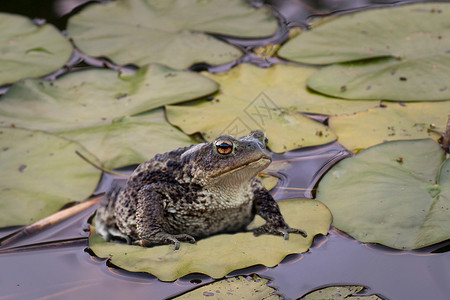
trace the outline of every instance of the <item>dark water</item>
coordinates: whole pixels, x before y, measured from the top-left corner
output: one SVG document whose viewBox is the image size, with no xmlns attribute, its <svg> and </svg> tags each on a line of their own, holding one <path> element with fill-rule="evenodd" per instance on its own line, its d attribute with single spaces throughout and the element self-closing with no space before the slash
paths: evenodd
<svg viewBox="0 0 450 300">
<path fill-rule="evenodd" d="M 163 299 L 172 297 L 213 281 L 210 277 L 199 274 L 192 274 L 171 282 L 162 282 L 150 274 L 133 273 L 118 269 L 108 263 L 106 259 L 96 258 L 88 249 L 88 219 L 95 213 L 95 206 L 50 228 L 0 249 L 0 299 L 35 299 L 40 297 L 74 299 L 108 298 L 112 299 L 135 298 Z M 232 272 L 228 276 L 256 274 L 271 280 L 270 284 L 288 299 L 295 299 L 315 289 L 331 285 L 356 284 L 367 286 L 367 294 L 375 293 L 387 299 L 450 299 L 450 241 L 415 251 L 399 251 L 376 245 L 364 245 L 332 227 L 328 236 L 317 237 L 309 252 L 290 256 L 274 268 L 258 266 Z M 207 69 L 214 72 L 224 71 L 241 62 L 253 62 L 263 67 L 279 61 L 275 58 L 261 59 L 252 53 L 252 48 L 271 43 L 282 43 L 287 37 L 287 29 L 296 26 L 306 28 L 310 19 L 335 13 L 344 13 L 367 8 L 396 5 L 418 1 L 275 0 L 269 0 L 280 18 L 281 30 L 273 37 L 265 39 L 247 40 L 219 37 L 245 50 L 247 54 L 236 62 L 224 66 L 214 67 L 200 65 L 191 69 L 196 70 Z M 277 200 L 298 197 L 313 197 L 316 184 L 323 174 L 335 163 L 349 154 L 335 142 L 325 146 L 303 149 L 274 156 L 274 167 L 282 166 L 275 173 L 281 180 L 279 186 L 272 191 Z M 64 30 L 69 16 L 82 8 L 89 0 L 0 0 L 0 11 L 16 13 L 39 19 L 44 19 Z M 90 67 L 116 67 L 106 61 L 89 58 L 77 53 L 70 62 L 72 69 Z M 21 228 L 2 228 L 0 232 L 0 239 L 15 232 Z M 112 178 L 107 176 L 99 187 L 99 192 L 108 187 Z M 69 72 L 71 68 L 65 68 L 55 73 L 53 77 Z M 262 1 L 253 0 L 254 5 L 260 5 Z"/>
</svg>

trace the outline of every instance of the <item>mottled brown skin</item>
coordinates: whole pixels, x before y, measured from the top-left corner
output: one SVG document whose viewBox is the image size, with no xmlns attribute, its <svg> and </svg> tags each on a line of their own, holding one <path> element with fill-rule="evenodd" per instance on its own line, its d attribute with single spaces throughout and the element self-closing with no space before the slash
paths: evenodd
<svg viewBox="0 0 450 300">
<path fill-rule="evenodd" d="M 129 178 L 124 188 L 114 188 L 105 198 L 98 210 L 96 220 L 97 232 L 108 240 L 116 237 L 124 239 L 129 243 L 145 246 L 150 246 L 173 243 L 178 250 L 181 241 L 195 243 L 195 239 L 209 236 L 218 233 L 244 231 L 257 214 L 266 220 L 266 224 L 253 230 L 254 235 L 267 234 L 282 235 L 287 240 L 290 233 L 297 233 L 306 237 L 306 233 L 302 230 L 291 228 L 286 224 L 274 199 L 255 176 L 271 163 L 271 156 L 266 147 L 267 139 L 262 131 L 253 131 L 247 136 L 237 139 L 231 136 L 219 136 L 215 142 L 199 144 L 158 155 L 138 167 Z"/>
</svg>

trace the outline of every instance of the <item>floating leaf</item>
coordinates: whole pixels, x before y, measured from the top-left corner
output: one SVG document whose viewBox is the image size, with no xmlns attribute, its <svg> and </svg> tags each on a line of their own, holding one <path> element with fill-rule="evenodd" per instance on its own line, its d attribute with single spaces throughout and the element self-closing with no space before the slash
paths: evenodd
<svg viewBox="0 0 450 300">
<path fill-rule="evenodd" d="M 325 67 L 311 77 L 307 82 L 310 87 L 324 94 L 349 99 L 384 99 L 406 101 L 450 100 L 450 79 L 448 75 L 450 68 L 450 36 L 447 23 L 450 18 L 450 3 L 424 3 L 393 8 L 373 9 L 339 17 L 324 23 L 300 35 L 288 42 L 279 50 L 279 56 L 302 63 L 323 64 L 350 62 Z"/>
<path fill-rule="evenodd" d="M 47 24 L 40 26 L 35 25 L 32 21 L 27 18 L 22 16 L 4 13 L 0 13 L 0 66 L 0 85 L 12 83 L 26 77 L 37 77 L 45 75 L 57 70 L 62 67 L 70 59 L 72 52 L 72 45 L 58 31 L 53 25 Z"/>
<path fill-rule="evenodd" d="M 206 63 L 216 65 L 233 61 L 242 55 L 240 50 L 202 32 L 251 38 L 269 36 L 275 33 L 277 29 L 277 21 L 268 8 L 264 7 L 257 9 L 253 7 L 244 0 L 235 0 L 224 1 L 216 0 L 206 1 L 184 0 L 138 0 L 132 1 L 122 0 L 101 4 L 91 5 L 70 19 L 68 25 L 68 33 L 74 40 L 76 45 L 85 53 L 92 56 L 106 56 L 121 65 L 133 63 L 139 65 L 157 62 L 176 68 L 183 69 L 188 67 L 195 63 Z"/>
<path fill-rule="evenodd" d="M 0 227 L 29 224 L 53 213 L 69 202 L 84 200 L 93 192 L 100 178 L 100 172 L 85 162 L 75 154 L 76 149 L 88 157 L 93 161 L 97 161 L 82 146 L 76 143 L 44 132 L 0 127 L 0 160 L 2 164 L 0 171 Z"/>
<path fill-rule="evenodd" d="M 282 299 L 276 292 L 274 288 L 267 286 L 268 280 L 255 275 L 251 277 L 240 276 L 228 278 L 218 281 L 212 283 L 201 287 L 177 297 L 173 298 L 177 300 L 190 299 L 246 299 L 251 299 L 258 300 L 262 299 L 269 300 Z"/>
<path fill-rule="evenodd" d="M 230 134 L 236 136 L 242 136 L 254 129 L 261 129 L 269 136 L 269 148 L 275 152 L 282 152 L 302 147 L 324 144 L 335 140 L 335 135 L 327 127 L 302 115 L 298 111 L 305 112 L 330 114 L 351 113 L 377 106 L 369 101 L 351 102 L 343 100 L 335 100 L 306 91 L 305 82 L 308 75 L 313 73 L 316 69 L 286 65 L 277 65 L 264 69 L 248 64 L 242 64 L 227 72 L 213 75 L 204 74 L 220 83 L 222 89 L 211 102 L 206 100 L 175 106 L 166 106 L 168 121 L 179 127 L 188 134 L 199 132 L 209 141 L 221 134 Z"/>
<path fill-rule="evenodd" d="M 110 257 L 112 263 L 126 270 L 136 272 L 149 272 L 164 281 L 172 281 L 187 274 L 198 272 L 206 274 L 214 278 L 220 278 L 234 270 L 260 264 L 272 267 L 276 265 L 287 255 L 293 253 L 299 253 L 307 251 L 315 235 L 320 234 L 327 234 L 331 220 L 331 215 L 327 207 L 318 201 L 307 199 L 293 199 L 278 202 L 283 215 L 286 221 L 291 227 L 304 229 L 308 234 L 308 238 L 295 234 L 290 234 L 290 239 L 286 241 L 281 236 L 264 235 L 255 238 L 251 232 L 215 235 L 198 241 L 196 244 L 182 243 L 180 250 L 175 251 L 173 245 L 158 246 L 150 248 L 107 242 L 95 234 L 91 235 L 89 243 L 92 250 L 100 257 Z M 262 218 L 258 217 L 255 226 L 263 224 Z"/>
<path fill-rule="evenodd" d="M 123 166 L 122 163 L 137 163 L 143 155 L 147 159 L 155 152 L 171 150 L 172 146 L 185 146 L 189 139 L 171 129 L 164 119 L 162 111 L 146 116 L 123 119 L 128 116 L 137 114 L 167 104 L 185 101 L 212 93 L 217 89 L 217 84 L 211 80 L 195 73 L 178 71 L 158 65 L 150 65 L 142 68 L 133 73 L 122 74 L 112 70 L 96 69 L 74 72 L 59 78 L 53 82 L 33 79 L 21 81 L 13 86 L 0 100 L 0 124 L 5 125 L 13 124 L 18 127 L 56 132 L 84 143 L 94 153 L 99 153 L 103 162 L 108 166 L 113 167 Z M 154 132 L 153 137 L 173 131 L 166 139 L 170 142 L 155 142 L 146 138 L 142 138 L 142 134 L 147 134 L 150 130 Z M 127 142 L 131 143 L 125 148 L 110 148 Z"/>
<path fill-rule="evenodd" d="M 310 293 L 300 298 L 300 300 L 347 300 L 345 299 L 354 300 L 381 300 L 383 299 L 376 295 L 363 295 L 357 294 L 361 291 L 366 288 L 362 286 L 331 286 L 333 287 L 328 287 L 317 290 Z"/>
<path fill-rule="evenodd" d="M 360 112 L 353 115 L 343 115 L 329 118 L 329 123 L 330 129 L 337 134 L 339 143 L 352 151 L 358 151 L 363 149 L 385 141 L 407 139 L 432 138 L 439 139 L 439 135 L 428 131 L 429 127 L 444 133 L 446 125 L 448 112 L 450 114 L 450 101 L 442 101 L 444 102 L 395 104 L 385 103 L 383 107 L 374 108 L 364 112 Z"/>
<path fill-rule="evenodd" d="M 318 190 L 318 199 L 329 207 L 333 215 L 333 224 L 340 229 L 362 242 L 379 243 L 396 249 L 416 249 L 440 242 L 450 238 L 450 159 L 443 164 L 445 157 L 444 153 L 438 144 L 430 139 L 385 142 L 365 150 L 354 157 L 345 160 L 339 163 L 327 173 L 320 183 Z"/>
<path fill-rule="evenodd" d="M 122 118 L 107 125 L 97 126 L 64 132 L 58 133 L 61 135 L 79 142 L 87 148 L 90 152 L 95 153 L 98 158 L 104 162 L 103 167 L 110 169 L 141 163 L 149 159 L 159 153 L 164 153 L 180 147 L 185 147 L 196 143 L 197 142 L 176 129 L 165 121 L 163 109 L 158 109 L 150 112 L 141 117 Z"/>
<path fill-rule="evenodd" d="M 258 96 L 262 93 L 270 100 L 274 102 L 277 106 L 284 108 L 289 108 L 296 111 L 309 113 L 331 115 L 349 114 L 369 109 L 378 105 L 372 101 L 350 101 L 328 97 L 311 91 L 306 86 L 306 79 L 317 72 L 317 68 L 304 66 L 281 64 L 274 65 L 269 68 L 261 68 L 251 64 L 244 63 L 226 72 L 216 74 L 212 74 L 205 72 L 202 74 L 208 77 L 219 83 L 222 93 L 237 98 L 246 100 L 250 102 L 258 99 Z"/>
</svg>

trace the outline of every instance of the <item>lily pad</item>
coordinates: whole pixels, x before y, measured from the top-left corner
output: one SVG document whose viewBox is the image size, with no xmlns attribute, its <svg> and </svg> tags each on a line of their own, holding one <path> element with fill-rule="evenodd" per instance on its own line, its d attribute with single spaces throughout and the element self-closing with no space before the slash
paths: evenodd
<svg viewBox="0 0 450 300">
<path fill-rule="evenodd" d="M 276 265 L 287 255 L 293 253 L 299 253 L 307 251 L 315 235 L 320 234 L 327 234 L 331 220 L 331 215 L 327 207 L 318 201 L 307 199 L 292 199 L 278 202 L 283 215 L 287 223 L 292 227 L 304 229 L 308 234 L 307 238 L 294 234 L 290 234 L 290 240 L 284 240 L 281 236 L 263 235 L 255 238 L 251 232 L 215 235 L 198 241 L 196 244 L 182 243 L 180 250 L 175 251 L 173 245 L 158 246 L 150 248 L 107 242 L 93 232 L 89 239 L 90 246 L 97 256 L 110 258 L 113 264 L 129 271 L 138 272 L 149 272 L 164 281 L 172 281 L 178 278 L 191 273 L 203 273 L 215 278 L 220 278 L 234 270 L 260 264 L 272 267 Z M 255 226 L 263 224 L 263 220 L 258 216 Z"/>
<path fill-rule="evenodd" d="M 213 75 L 207 73 L 203 74 L 220 83 L 221 91 L 209 99 L 176 106 L 166 106 L 167 117 L 170 123 L 181 128 L 185 133 L 190 134 L 200 132 L 206 140 L 211 140 L 221 134 L 230 134 L 236 136 L 242 136 L 255 129 L 261 129 L 269 136 L 269 148 L 275 152 L 283 152 L 302 147 L 324 144 L 335 140 L 335 135 L 324 125 L 304 116 L 300 112 L 331 114 L 351 113 L 375 107 L 376 103 L 369 101 L 357 101 L 353 102 L 333 99 L 312 93 L 307 90 L 305 81 L 308 75 L 316 72 L 314 68 L 301 67 L 281 64 L 264 69 L 248 64 L 242 64 L 227 72 Z"/>
<path fill-rule="evenodd" d="M 278 64 L 274 65 L 269 68 L 261 68 L 251 64 L 244 63 L 226 72 L 215 74 L 204 72 L 201 74 L 212 79 L 220 84 L 220 88 L 223 94 L 246 100 L 249 102 L 258 100 L 258 96 L 262 93 L 279 107 L 307 113 L 331 115 L 349 114 L 369 109 L 378 105 L 372 101 L 349 101 L 325 96 L 314 92 L 308 89 L 306 83 L 307 79 L 318 71 L 316 67 L 301 66 L 289 64 Z"/>
<path fill-rule="evenodd" d="M 28 77 L 37 77 L 45 75 L 55 71 L 62 67 L 70 58 L 73 50 L 71 44 L 66 40 L 52 24 L 45 24 L 41 26 L 37 26 L 29 19 L 22 16 L 4 13 L 0 13 L 0 51 L 1 55 L 0 60 L 0 85 L 17 82 L 20 79 Z"/>
<path fill-rule="evenodd" d="M 317 198 L 329 207 L 333 215 L 333 224 L 338 228 L 346 232 L 361 242 L 378 243 L 397 249 L 417 249 L 443 241 L 450 238 L 450 160 L 445 161 L 445 155 L 438 143 L 430 139 L 406 140 L 388 142 L 374 146 L 363 151 L 354 157 L 341 161 L 326 174 L 319 185 Z"/>
<path fill-rule="evenodd" d="M 75 153 L 76 149 L 93 161 L 98 161 L 79 144 L 54 135 L 38 131 L 0 127 L 0 160 L 2 164 L 0 171 L 0 227 L 30 224 L 39 220 L 59 210 L 63 206 L 70 202 L 83 200 L 92 194 L 100 178 L 101 173 L 78 157 Z"/>
<path fill-rule="evenodd" d="M 251 277 L 241 276 L 228 278 L 214 282 L 174 298 L 172 298 L 177 300 L 190 299 L 249 299 L 258 300 L 262 299 L 269 300 L 282 299 L 276 292 L 274 288 L 267 286 L 268 280 L 255 275 Z"/>
<path fill-rule="evenodd" d="M 429 127 L 445 133 L 448 113 L 450 113 L 450 101 L 442 101 L 444 102 L 412 103 L 401 104 L 391 103 L 384 103 L 382 107 L 374 108 L 364 112 L 360 112 L 353 115 L 344 115 L 332 117 L 329 120 L 330 129 L 337 134 L 339 143 L 350 150 L 356 152 L 379 143 L 392 140 L 431 138 L 438 140 L 440 136 L 438 134 L 428 131 Z"/>
<path fill-rule="evenodd" d="M 119 65 L 130 64 L 143 65 L 156 62 L 164 64 L 174 68 L 183 69 L 188 67 L 195 63 L 206 63 L 216 65 L 232 61 L 243 55 L 240 50 L 203 32 L 249 38 L 261 37 L 273 35 L 277 29 L 277 20 L 267 7 L 254 8 L 247 1 L 239 0 L 222 1 L 218 0 L 201 1 L 189 0 L 134 0 L 122 0 L 101 4 L 91 5 L 78 14 L 70 18 L 67 29 L 78 48 L 87 54 L 93 56 L 106 56 Z"/>
<path fill-rule="evenodd" d="M 450 35 L 448 29 L 448 21 L 450 17 L 450 3 L 422 3 L 391 8 L 373 9 L 339 17 L 323 23 L 309 31 L 301 34 L 284 45 L 279 52 L 279 56 L 302 63 L 320 64 L 343 63 L 323 68 L 308 80 L 308 86 L 324 94 L 349 99 L 363 99 L 413 101 L 446 100 L 450 99 L 450 79 L 448 75 L 450 68 Z"/>
<path fill-rule="evenodd" d="M 332 300 L 347 300 L 345 299 L 354 300 L 380 300 L 384 299 L 376 295 L 363 295 L 357 294 L 366 288 L 362 286 L 331 286 L 333 287 L 328 287 L 317 290 L 310 293 L 300 298 L 300 300 L 325 300 L 323 299 Z"/>
<path fill-rule="evenodd" d="M 93 69 L 70 73 L 53 81 L 30 79 L 15 84 L 0 100 L 0 124 L 4 126 L 12 124 L 18 127 L 43 130 L 58 133 L 84 143 L 94 153 L 98 153 L 103 162 L 110 167 L 119 167 L 123 163 L 139 163 L 138 159 L 144 155 L 146 160 L 155 152 L 171 150 L 172 146 L 185 146 L 189 139 L 176 131 L 165 121 L 161 110 L 150 115 L 127 119 L 127 116 L 138 114 L 166 104 L 181 102 L 213 93 L 217 88 L 217 84 L 209 79 L 192 72 L 177 71 L 160 65 L 151 65 L 129 73 L 120 73 L 116 71 L 104 69 Z M 165 139 L 170 142 L 155 142 L 146 138 L 142 138 L 142 134 L 148 134 L 149 130 L 153 132 L 152 136 L 170 133 Z M 113 148 L 128 142 L 127 148 Z"/>
<path fill-rule="evenodd" d="M 103 167 L 110 169 L 141 163 L 149 159 L 159 153 L 164 153 L 180 147 L 185 147 L 196 143 L 197 142 L 166 122 L 163 109 L 157 109 L 139 117 L 126 117 L 115 120 L 110 124 L 106 125 L 97 126 L 64 132 L 60 132 L 59 134 L 70 139 L 75 140 L 85 146 L 88 150 L 96 155 L 103 162 Z"/>
</svg>

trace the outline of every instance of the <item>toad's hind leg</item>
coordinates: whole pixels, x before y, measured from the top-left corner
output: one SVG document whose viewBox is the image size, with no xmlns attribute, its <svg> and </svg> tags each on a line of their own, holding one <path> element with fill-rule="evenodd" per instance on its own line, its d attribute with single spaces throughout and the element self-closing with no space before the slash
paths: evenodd
<svg viewBox="0 0 450 300">
<path fill-rule="evenodd" d="M 150 247 L 155 245 L 174 244 L 175 246 L 175 250 L 178 250 L 180 246 L 179 240 L 183 241 L 187 241 L 191 243 L 196 243 L 195 239 L 190 235 L 183 233 L 172 234 L 168 233 L 163 230 L 164 218 L 164 212 L 161 204 L 165 196 L 164 190 L 167 190 L 167 185 L 157 183 L 153 183 L 145 186 L 139 191 L 137 198 L 137 204 L 136 219 L 137 231 L 139 238 L 135 243 L 143 246 Z"/>
</svg>

